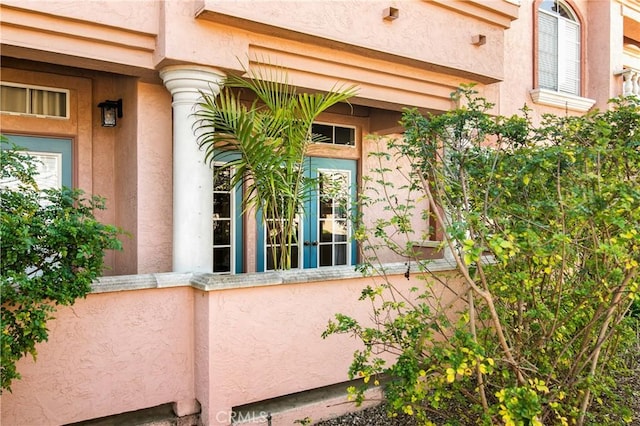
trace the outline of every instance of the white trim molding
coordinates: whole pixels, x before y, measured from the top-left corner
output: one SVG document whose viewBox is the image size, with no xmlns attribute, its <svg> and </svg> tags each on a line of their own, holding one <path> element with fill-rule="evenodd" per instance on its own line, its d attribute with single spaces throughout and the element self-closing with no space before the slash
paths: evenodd
<svg viewBox="0 0 640 426">
<path fill-rule="evenodd" d="M 529 92 L 534 103 L 544 105 L 568 109 L 568 110 L 580 112 L 587 112 L 596 102 L 596 100 L 582 97 L 565 93 L 558 92 L 546 89 L 538 88 Z"/>
</svg>

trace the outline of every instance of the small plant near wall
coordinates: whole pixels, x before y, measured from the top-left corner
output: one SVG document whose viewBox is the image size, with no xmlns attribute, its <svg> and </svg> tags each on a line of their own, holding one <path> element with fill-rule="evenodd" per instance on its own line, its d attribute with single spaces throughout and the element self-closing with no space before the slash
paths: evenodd
<svg viewBox="0 0 640 426">
<path fill-rule="evenodd" d="M 197 130 L 200 146 L 206 150 L 206 162 L 219 162 L 218 170 L 232 169 L 232 187 L 244 185 L 243 203 L 245 211 L 253 210 L 260 215 L 266 228 L 267 242 L 271 246 L 274 269 L 291 269 L 292 253 L 291 247 L 298 244 L 298 226 L 297 219 L 315 183 L 305 177 L 304 162 L 309 144 L 319 137 L 311 132 L 312 124 L 323 111 L 338 103 L 346 101 L 357 93 L 354 86 L 337 87 L 326 93 L 302 93 L 287 82 L 287 73 L 278 67 L 272 67 L 271 71 L 245 70 L 247 77 L 231 75 L 225 79 L 220 95 L 202 94 L 203 99 L 196 114 L 198 121 Z M 254 101 L 243 101 L 243 94 Z"/>
<path fill-rule="evenodd" d="M 312 424 L 313 420 L 309 417 L 308 416 L 301 419 L 296 419 L 294 422 L 294 424 L 299 424 L 303 426 L 307 426 Z"/>
<path fill-rule="evenodd" d="M 625 374 L 625 355 L 637 342 L 638 317 L 632 307 L 639 304 L 640 222 L 640 106 L 636 99 L 613 100 L 610 110 L 577 117 L 545 116 L 539 126 L 533 126 L 527 115 L 508 117 L 488 115 L 491 105 L 466 86 L 453 93 L 458 108 L 440 115 L 423 116 L 413 109 L 403 115 L 404 138 L 389 140 L 385 151 L 373 155 L 380 164 L 363 199 L 369 209 L 377 205 L 392 217 L 357 231 L 363 250 L 363 269 L 377 277 L 377 284 L 363 289 L 361 299 L 371 303 L 373 324 L 363 324 L 342 313 L 330 322 L 324 336 L 339 333 L 354 334 L 364 347 L 356 353 L 348 375 L 363 378 L 363 388 L 350 389 L 358 402 L 363 399 L 363 389 L 383 375 L 390 416 L 402 413 L 414 416 L 423 424 L 469 425 L 616 424 L 630 422 L 633 414 L 614 393 L 617 377 Z M 433 221 L 445 234 L 440 247 L 456 265 L 456 276 L 430 273 L 429 262 L 417 258 L 412 240 L 400 245 L 396 237 L 407 233 L 407 211 Z M 403 292 L 378 264 L 376 244 L 383 243 L 406 256 L 408 277 L 419 280 L 410 292 Z M 392 195 L 400 188 L 384 177 L 392 173 L 407 176 L 403 190 L 414 194 L 401 205 Z M 410 170 L 394 168 L 402 160 L 411 164 Z M 418 203 L 426 200 L 427 209 Z"/>
<path fill-rule="evenodd" d="M 47 321 L 52 319 L 57 305 L 72 305 L 77 298 L 85 297 L 91 289 L 91 284 L 104 270 L 104 250 L 122 248 L 117 236 L 121 233 L 117 228 L 98 222 L 93 215 L 95 210 L 104 208 L 104 201 L 98 197 L 84 198 L 81 191 L 67 188 L 39 190 L 35 177 L 37 173 L 36 160 L 14 147 L 8 147 L 7 139 L 3 137 L 0 155 L 2 169 L 0 177 L 0 289 L 2 297 L 1 314 L 2 324 L 1 347 L 1 389 L 10 391 L 12 381 L 21 378 L 15 363 L 29 353 L 35 360 L 37 353 L 37 344 L 48 339 Z"/>
</svg>

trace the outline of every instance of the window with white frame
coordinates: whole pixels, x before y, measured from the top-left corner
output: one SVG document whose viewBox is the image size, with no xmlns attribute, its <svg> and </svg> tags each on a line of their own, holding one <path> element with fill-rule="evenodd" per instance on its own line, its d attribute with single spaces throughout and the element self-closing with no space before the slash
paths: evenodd
<svg viewBox="0 0 640 426">
<path fill-rule="evenodd" d="M 348 265 L 351 261 L 349 254 L 351 243 L 351 223 L 350 212 L 354 201 L 352 194 L 353 178 L 351 170 L 330 169 L 326 170 L 319 169 L 318 174 L 317 202 L 316 236 L 318 243 L 318 250 L 316 262 L 316 266 L 329 266 Z"/>
<path fill-rule="evenodd" d="M 242 272 L 242 221 L 240 217 L 240 212 L 241 189 L 231 187 L 233 169 L 219 166 L 221 164 L 213 164 L 213 272 L 224 274 Z"/>
<path fill-rule="evenodd" d="M 0 82 L 0 111 L 6 113 L 30 115 L 58 118 L 69 118 L 69 91 L 64 89 L 52 88 L 39 86 L 27 85 L 16 83 Z"/>
<path fill-rule="evenodd" d="M 314 136 L 314 141 L 317 143 L 322 143 L 346 146 L 355 146 L 355 127 L 349 126 L 341 126 L 337 125 L 320 123 L 317 122 L 312 124 L 312 133 Z"/>
<path fill-rule="evenodd" d="M 538 52 L 538 82 L 539 88 L 580 96 L 581 54 L 581 33 L 580 24 L 574 11 L 565 2 L 558 0 L 545 0 L 540 3 L 538 11 L 538 32 L 537 36 Z"/>
<path fill-rule="evenodd" d="M 291 249 L 291 268 L 311 268 L 350 265 L 354 265 L 356 261 L 355 244 L 352 239 L 353 204 L 356 198 L 356 172 L 357 164 L 355 160 L 331 158 L 307 157 L 305 161 L 305 177 L 314 183 L 314 187 L 310 194 L 302 212 L 294 218 L 297 231 Z M 257 271 L 273 270 L 274 266 L 273 255 L 266 232 L 270 232 L 280 238 L 282 226 L 267 217 L 259 226 Z"/>
</svg>

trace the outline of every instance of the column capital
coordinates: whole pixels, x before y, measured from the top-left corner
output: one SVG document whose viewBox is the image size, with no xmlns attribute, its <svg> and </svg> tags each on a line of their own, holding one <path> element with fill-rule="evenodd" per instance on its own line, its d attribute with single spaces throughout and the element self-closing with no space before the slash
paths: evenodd
<svg viewBox="0 0 640 426">
<path fill-rule="evenodd" d="M 165 86 L 173 96 L 184 93 L 199 94 L 201 92 L 209 92 L 215 95 L 218 94 L 225 78 L 225 73 L 214 68 L 194 65 L 176 65 L 172 66 L 168 66 L 160 70 L 159 74 Z"/>
</svg>

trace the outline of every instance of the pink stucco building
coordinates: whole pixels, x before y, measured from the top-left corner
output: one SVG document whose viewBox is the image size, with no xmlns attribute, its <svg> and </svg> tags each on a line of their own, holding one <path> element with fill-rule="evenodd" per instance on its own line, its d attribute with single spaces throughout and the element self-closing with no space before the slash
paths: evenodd
<svg viewBox="0 0 640 426">
<path fill-rule="evenodd" d="M 1 132 L 34 152 L 53 154 L 60 183 L 106 197 L 108 209 L 99 218 L 129 231 L 122 252 L 106 254 L 109 269 L 88 298 L 58 312 L 51 326 L 50 341 L 40 346 L 38 360 L 23 359 L 18 367 L 24 379 L 13 384 L 13 393 L 2 394 L 2 424 L 7 426 L 68 424 L 174 402 L 179 415 L 199 411 L 202 425 L 229 425 L 233 409 L 290 395 L 343 383 L 355 343 L 347 338 L 320 339 L 321 331 L 335 312 L 348 312 L 366 319 L 367 311 L 356 299 L 367 280 L 354 271 L 358 251 L 345 232 L 329 241 L 318 241 L 318 229 L 326 225 L 327 216 L 309 210 L 304 238 L 313 243 L 301 248 L 297 271 L 270 272 L 260 223 L 249 215 L 241 215 L 238 193 L 215 184 L 193 132 L 193 108 L 202 91 L 215 90 L 226 74 L 277 63 L 286 69 L 292 83 L 304 90 L 323 91 L 342 81 L 360 87 L 351 107 L 336 107 L 323 115 L 316 128 L 329 136 L 328 143 L 314 145 L 308 155 L 327 173 L 343 173 L 354 188 L 371 169 L 366 154 L 374 149 L 365 136 L 398 133 L 400 112 L 405 106 L 435 112 L 453 108 L 448 95 L 462 83 L 476 83 L 481 94 L 495 104 L 495 113 L 511 114 L 527 103 L 536 119 L 544 113 L 581 114 L 593 108 L 606 108 L 609 97 L 640 93 L 640 2 L 636 0 L 345 0 L 326 1 L 186 0 L 4 0 L 0 3 L 1 77 Z M 284 425 L 313 411 L 318 417 L 340 413 L 347 406 L 273 413 Z M 115 126 L 103 127 L 99 104 L 122 100 Z M 452 266 L 441 258 L 432 267 L 444 275 Z M 388 256 L 390 270 L 402 274 L 396 258 Z"/>
</svg>

